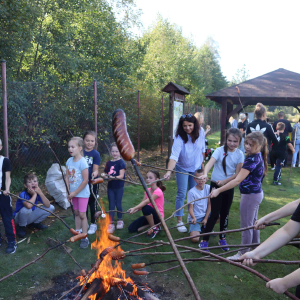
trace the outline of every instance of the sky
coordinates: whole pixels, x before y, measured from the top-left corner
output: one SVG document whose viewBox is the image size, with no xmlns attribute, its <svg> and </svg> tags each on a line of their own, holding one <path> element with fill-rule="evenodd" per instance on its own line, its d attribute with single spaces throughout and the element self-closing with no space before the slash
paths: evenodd
<svg viewBox="0 0 300 300">
<path fill-rule="evenodd" d="M 249 1 L 241 0 L 172 0 L 135 0 L 137 7 L 142 10 L 141 21 L 145 30 L 155 22 L 158 14 L 181 27 L 183 35 L 192 39 L 196 46 L 200 47 L 208 37 L 212 37 L 219 45 L 220 63 L 223 74 L 230 80 L 245 63 L 250 79 L 281 68 L 300 73 L 300 31 L 299 13 L 300 5 L 300 0 L 272 0 Z"/>
</svg>

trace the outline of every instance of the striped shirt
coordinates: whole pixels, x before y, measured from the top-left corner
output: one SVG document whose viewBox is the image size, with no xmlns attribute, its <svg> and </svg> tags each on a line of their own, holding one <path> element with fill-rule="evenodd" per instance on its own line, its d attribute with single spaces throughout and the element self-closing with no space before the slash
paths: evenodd
<svg viewBox="0 0 300 300">
<path fill-rule="evenodd" d="M 178 167 L 183 169 L 188 172 L 195 172 L 196 169 L 200 167 L 203 161 L 203 153 L 205 153 L 205 135 L 204 130 L 201 126 L 198 139 L 192 144 L 192 139 L 188 134 L 188 140 L 186 144 L 179 135 L 175 137 L 170 158 L 176 161 Z"/>
</svg>

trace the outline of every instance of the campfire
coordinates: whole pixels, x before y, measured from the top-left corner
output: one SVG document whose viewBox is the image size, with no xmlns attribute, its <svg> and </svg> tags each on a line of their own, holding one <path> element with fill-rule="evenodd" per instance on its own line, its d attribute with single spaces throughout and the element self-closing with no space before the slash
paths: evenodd
<svg viewBox="0 0 300 300">
<path fill-rule="evenodd" d="M 114 299 L 119 300 L 128 299 L 136 300 L 157 299 L 149 287 L 145 284 L 136 284 L 131 278 L 126 276 L 126 272 L 122 268 L 122 261 L 112 259 L 111 255 L 104 255 L 103 260 L 99 260 L 105 249 L 110 249 L 114 247 L 115 243 L 109 239 L 107 231 L 109 223 L 109 218 L 107 217 L 103 219 L 99 218 L 100 230 L 98 230 L 96 234 L 97 236 L 96 241 L 91 244 L 91 249 L 96 250 L 97 256 L 99 258 L 87 275 L 79 277 L 82 286 L 84 286 L 81 299 L 88 299 L 93 300 L 104 299 Z M 123 250 L 118 245 L 117 250 L 121 252 Z M 96 268 L 94 272 L 92 268 Z"/>
</svg>

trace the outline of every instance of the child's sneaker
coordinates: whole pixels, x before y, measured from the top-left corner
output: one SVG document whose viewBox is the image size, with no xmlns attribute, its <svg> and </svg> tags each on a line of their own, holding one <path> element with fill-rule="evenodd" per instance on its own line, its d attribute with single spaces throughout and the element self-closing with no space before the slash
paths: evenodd
<svg viewBox="0 0 300 300">
<path fill-rule="evenodd" d="M 158 226 L 157 226 L 153 228 L 147 232 L 148 237 L 151 238 L 155 238 L 155 237 L 159 232 L 160 227 Z"/>
<path fill-rule="evenodd" d="M 228 257 L 226 257 L 226 259 L 233 260 L 237 260 L 243 255 L 239 250 L 238 253 L 232 256 Z"/>
<path fill-rule="evenodd" d="M 220 239 L 218 243 L 220 246 L 226 246 L 221 248 L 223 251 L 229 251 L 229 249 L 227 246 L 226 248 L 227 244 L 226 239 Z"/>
<path fill-rule="evenodd" d="M 277 181 L 273 181 L 273 185 L 281 185 L 281 183 Z"/>
<path fill-rule="evenodd" d="M 17 246 L 16 242 L 9 242 L 7 247 L 6 252 L 7 254 L 11 254 L 15 253 L 15 252 L 17 248 Z"/>
<path fill-rule="evenodd" d="M 298 167 L 300 167 L 300 164 L 298 164 Z"/>
<path fill-rule="evenodd" d="M 292 164 L 293 169 L 295 166 L 295 164 Z M 299 168 L 299 165 L 298 166 Z"/>
<path fill-rule="evenodd" d="M 110 224 L 109 225 L 107 231 L 107 233 L 111 233 L 110 234 L 114 233 L 115 229 L 115 225 L 112 223 Z"/>
<path fill-rule="evenodd" d="M 182 233 L 187 232 L 187 228 L 185 227 L 183 222 L 181 221 L 180 220 L 177 224 L 177 230 Z"/>
<path fill-rule="evenodd" d="M 25 237 L 26 233 L 25 228 L 26 230 L 26 226 L 18 226 L 17 233 L 18 237 L 23 238 Z"/>
<path fill-rule="evenodd" d="M 89 239 L 87 238 L 85 238 L 81 240 L 80 244 L 80 248 L 81 248 L 83 249 L 88 248 L 89 243 Z"/>
<path fill-rule="evenodd" d="M 119 229 L 123 229 L 124 225 L 124 224 L 123 220 L 119 220 L 118 219 L 116 228 Z"/>
<path fill-rule="evenodd" d="M 89 228 L 89 229 L 87 233 L 90 234 L 95 234 L 97 230 L 97 224 L 94 224 L 92 223 Z"/>
<path fill-rule="evenodd" d="M 275 167 L 272 167 L 271 169 L 272 171 L 275 170 Z"/>
<path fill-rule="evenodd" d="M 209 252 L 209 250 L 208 249 L 204 249 L 202 248 L 207 248 L 209 244 L 209 242 L 204 240 L 202 240 L 199 244 L 199 248 L 204 250 L 205 251 Z"/>
</svg>

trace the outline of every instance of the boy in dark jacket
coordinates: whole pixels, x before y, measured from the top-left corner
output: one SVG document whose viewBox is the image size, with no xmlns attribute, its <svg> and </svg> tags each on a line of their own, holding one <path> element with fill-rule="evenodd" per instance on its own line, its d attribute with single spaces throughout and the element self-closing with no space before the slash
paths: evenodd
<svg viewBox="0 0 300 300">
<path fill-rule="evenodd" d="M 277 163 L 276 164 L 275 168 L 273 184 L 276 185 L 282 185 L 279 181 L 281 177 L 281 171 L 283 164 L 284 166 L 285 159 L 287 152 L 287 145 L 293 153 L 295 152 L 294 148 L 288 136 L 284 132 L 285 128 L 285 124 L 282 122 L 278 122 L 276 128 L 279 134 L 279 135 L 276 134 L 278 142 L 278 144 L 274 145 L 273 144 L 271 156 L 272 154 L 272 160 Z"/>
</svg>

